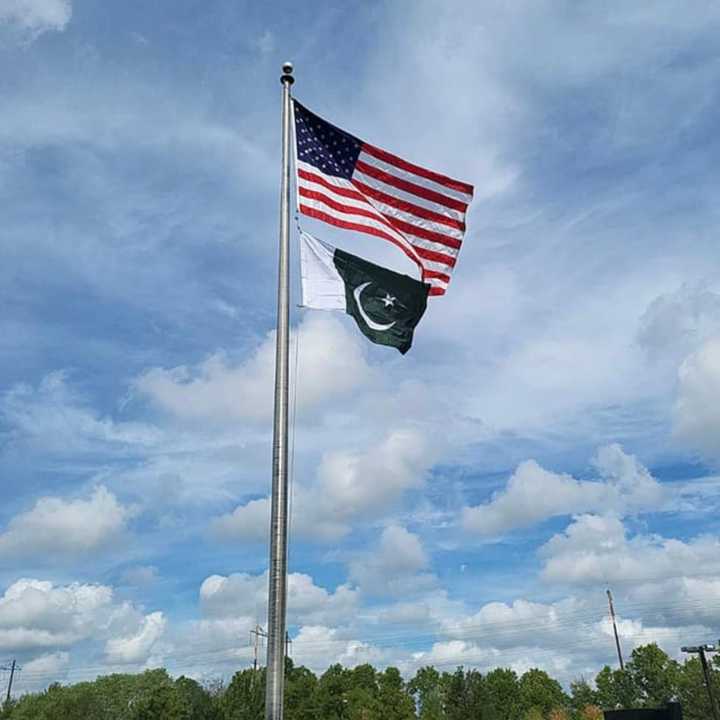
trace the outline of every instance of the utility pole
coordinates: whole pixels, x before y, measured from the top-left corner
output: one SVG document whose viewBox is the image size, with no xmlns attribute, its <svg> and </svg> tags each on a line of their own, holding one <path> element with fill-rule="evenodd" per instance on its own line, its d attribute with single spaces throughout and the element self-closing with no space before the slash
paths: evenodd
<svg viewBox="0 0 720 720">
<path fill-rule="evenodd" d="M 258 664 L 258 653 L 260 637 L 267 638 L 267 634 L 258 623 L 255 628 L 256 629 L 251 630 L 250 634 L 255 636 L 254 639 L 254 653 L 253 670 L 257 670 Z"/>
<path fill-rule="evenodd" d="M 6 699 L 5 703 L 8 704 L 10 702 L 12 686 L 15 672 L 16 668 L 16 660 L 14 658 L 9 669 L 6 665 L 2 669 L 7 671 L 8 669 L 10 672 L 10 676 L 7 690 Z"/>
<path fill-rule="evenodd" d="M 720 647 L 709 644 L 698 646 L 685 646 L 681 648 L 682 652 L 687 653 L 698 654 L 700 658 L 711 708 L 714 720 L 720 720 L 720 715 L 715 700 L 712 685 L 710 670 L 707 660 L 706 653 L 718 652 Z"/>
<path fill-rule="evenodd" d="M 292 641 L 290 637 L 289 638 L 289 634 L 286 630 L 285 649 L 285 656 L 289 658 L 290 656 L 290 648 L 292 644 Z"/>
<path fill-rule="evenodd" d="M 621 671 L 624 671 L 624 664 L 621 649 L 617 627 L 612 594 L 609 588 L 606 592 L 608 598 L 610 614 L 614 631 L 614 635 L 618 658 Z"/>
</svg>

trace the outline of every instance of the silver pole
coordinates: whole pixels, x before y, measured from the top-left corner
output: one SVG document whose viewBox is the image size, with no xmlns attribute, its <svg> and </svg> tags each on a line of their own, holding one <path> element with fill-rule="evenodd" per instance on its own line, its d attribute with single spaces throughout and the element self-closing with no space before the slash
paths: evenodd
<svg viewBox="0 0 720 720">
<path fill-rule="evenodd" d="M 282 70 L 282 159 L 278 285 L 273 452 L 273 463 L 270 539 L 268 610 L 268 636 L 265 720 L 282 720 L 283 712 L 287 584 L 288 441 L 289 273 L 290 181 L 291 103 L 290 87 L 294 81 L 292 63 L 284 63 Z"/>
</svg>

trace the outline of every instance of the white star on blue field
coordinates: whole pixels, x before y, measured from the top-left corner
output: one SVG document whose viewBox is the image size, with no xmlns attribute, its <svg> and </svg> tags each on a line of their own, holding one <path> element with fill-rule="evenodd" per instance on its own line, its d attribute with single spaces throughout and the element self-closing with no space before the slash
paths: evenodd
<svg viewBox="0 0 720 720">
<path fill-rule="evenodd" d="M 268 4 L 219 0 L 104 3 L 97 0 L 26 0 L 0 6 L 0 410 L 0 656 L 22 664 L 17 693 L 106 673 L 160 666 L 198 678 L 225 676 L 252 663 L 251 629 L 265 621 L 280 159 L 280 68 L 286 59 L 295 62 L 294 93 L 308 108 L 355 136 L 476 187 L 466 235 L 447 296 L 430 299 L 407 357 L 365 340 L 348 315 L 299 309 L 297 235 L 293 229 L 293 481 L 289 623 L 294 660 L 319 671 L 331 663 L 397 665 L 407 677 L 419 666 L 543 668 L 565 683 L 614 661 L 615 645 L 607 618 L 606 587 L 614 593 L 624 648 L 655 641 L 675 657 L 681 645 L 714 641 L 720 634 L 720 261 L 718 193 L 720 66 L 717 53 L 720 9 L 701 1 L 576 4 L 544 2 Z M 416 278 L 416 267 L 391 244 L 301 218 L 303 228 L 339 247 Z"/>
</svg>

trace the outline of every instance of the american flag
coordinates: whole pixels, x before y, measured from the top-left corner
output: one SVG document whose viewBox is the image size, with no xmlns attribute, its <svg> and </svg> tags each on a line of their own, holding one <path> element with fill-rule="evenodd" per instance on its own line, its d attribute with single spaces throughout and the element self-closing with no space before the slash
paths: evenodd
<svg viewBox="0 0 720 720">
<path fill-rule="evenodd" d="M 467 209 L 473 195 L 473 186 L 408 162 L 395 155 L 367 143 L 325 121 L 294 99 L 298 208 L 301 213 L 339 227 L 378 236 L 397 245 L 419 266 L 423 282 L 431 284 L 430 295 L 445 294 L 463 240 Z"/>
</svg>

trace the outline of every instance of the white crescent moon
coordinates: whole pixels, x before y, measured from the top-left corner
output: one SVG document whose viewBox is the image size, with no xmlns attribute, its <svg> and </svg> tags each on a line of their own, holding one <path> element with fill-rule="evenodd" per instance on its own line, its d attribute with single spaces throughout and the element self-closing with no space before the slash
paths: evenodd
<svg viewBox="0 0 720 720">
<path fill-rule="evenodd" d="M 381 324 L 374 321 L 368 316 L 363 307 L 361 301 L 361 294 L 365 288 L 371 284 L 371 282 L 366 282 L 354 288 L 353 295 L 358 309 L 361 316 L 367 325 L 372 329 L 378 331 L 384 331 L 389 329 L 395 325 L 396 321 L 394 321 L 388 324 Z"/>
</svg>

